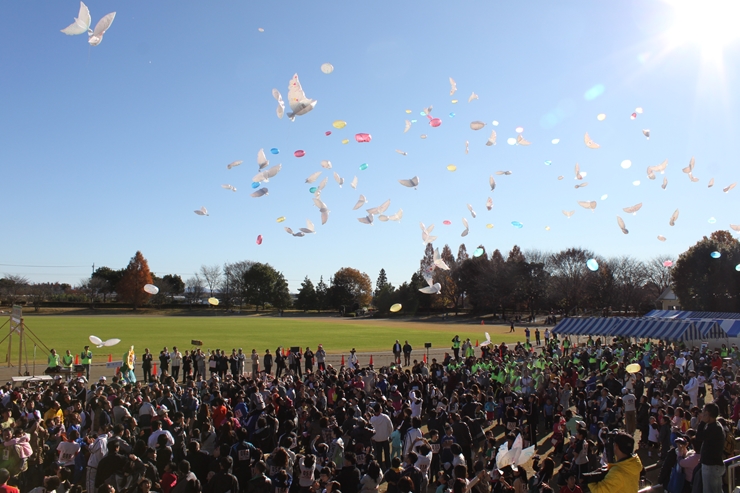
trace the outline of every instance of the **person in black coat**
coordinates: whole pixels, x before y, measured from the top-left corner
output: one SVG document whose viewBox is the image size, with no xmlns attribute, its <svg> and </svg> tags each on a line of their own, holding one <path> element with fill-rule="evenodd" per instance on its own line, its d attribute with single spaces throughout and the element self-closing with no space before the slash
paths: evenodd
<svg viewBox="0 0 740 493">
<path fill-rule="evenodd" d="M 145 352 L 142 356 L 142 366 L 144 382 L 145 384 L 151 382 L 152 374 L 151 375 L 153 357 L 152 353 L 150 353 L 148 348 L 145 348 Z"/>
<path fill-rule="evenodd" d="M 228 456 L 218 458 L 219 471 L 208 481 L 203 493 L 219 493 L 229 491 L 233 493 L 240 491 L 238 479 L 233 475 L 229 473 L 233 463 L 233 459 Z"/>
<path fill-rule="evenodd" d="M 346 452 L 344 456 L 344 464 L 336 479 L 341 484 L 341 493 L 359 493 L 361 477 L 360 471 L 356 466 L 356 458 L 353 452 Z"/>
<path fill-rule="evenodd" d="M 402 477 L 407 477 L 412 480 L 414 487 L 413 493 L 422 493 L 427 490 L 425 489 L 426 483 L 423 474 L 419 468 L 414 465 L 418 459 L 418 455 L 413 451 L 408 453 L 406 460 L 405 466 L 402 472 Z"/>
<path fill-rule="evenodd" d="M 271 370 L 273 365 L 273 357 L 269 349 L 266 349 L 265 354 L 263 357 L 263 367 L 265 371 L 266 374 L 271 374 Z"/>
</svg>

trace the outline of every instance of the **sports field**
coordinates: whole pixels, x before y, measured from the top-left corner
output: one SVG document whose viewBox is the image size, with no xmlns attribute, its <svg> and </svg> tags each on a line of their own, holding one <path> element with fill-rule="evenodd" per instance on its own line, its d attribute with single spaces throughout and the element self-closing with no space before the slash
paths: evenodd
<svg viewBox="0 0 740 493">
<path fill-rule="evenodd" d="M 462 340 L 469 337 L 473 343 L 485 341 L 484 331 L 488 331 L 494 343 L 524 341 L 523 328 L 518 327 L 515 334 L 508 334 L 509 326 L 452 323 L 373 319 L 352 319 L 335 317 L 269 316 L 134 316 L 130 315 L 110 316 L 25 316 L 25 325 L 48 346 L 62 353 L 67 349 L 78 354 L 92 334 L 103 339 L 120 338 L 122 343 L 112 348 L 91 348 L 99 355 L 112 353 L 116 360 L 129 345 L 136 345 L 137 353 L 145 347 L 156 353 L 166 346 L 170 348 L 175 344 L 180 350 L 191 349 L 191 340 L 203 340 L 203 349 L 223 349 L 230 353 L 232 348 L 243 348 L 248 354 L 253 348 L 262 354 L 266 348 L 273 350 L 278 346 L 309 346 L 314 350 L 320 342 L 328 353 L 347 353 L 354 346 L 358 352 L 390 351 L 395 340 L 408 340 L 415 350 L 421 350 L 426 342 L 431 342 L 434 348 L 449 348 L 454 334 L 459 335 Z M 46 362 L 45 350 L 39 346 L 36 360 Z M 13 342 L 13 361 L 17 360 L 17 336 Z M 0 344 L 0 355 L 7 352 L 7 340 Z M 28 342 L 28 360 L 33 358 L 33 345 Z M 1 331 L 6 334 L 7 324 Z"/>
</svg>

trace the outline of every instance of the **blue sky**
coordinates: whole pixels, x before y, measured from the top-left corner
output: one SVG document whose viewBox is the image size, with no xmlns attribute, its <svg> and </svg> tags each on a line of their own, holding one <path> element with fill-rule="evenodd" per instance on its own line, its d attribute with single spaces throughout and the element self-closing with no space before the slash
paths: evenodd
<svg viewBox="0 0 740 493">
<path fill-rule="evenodd" d="M 587 247 L 604 256 L 628 254 L 646 259 L 658 254 L 678 255 L 706 234 L 740 223 L 740 188 L 723 194 L 722 188 L 740 179 L 738 127 L 739 42 L 727 42 L 720 58 L 707 56 L 706 47 L 694 40 L 673 47 L 665 34 L 675 21 L 674 8 L 662 1 L 584 2 L 515 1 L 425 2 L 299 2 L 88 1 L 94 23 L 109 11 L 118 15 L 99 47 L 89 47 L 85 36 L 66 36 L 60 32 L 78 14 L 78 1 L 5 3 L 5 27 L 0 34 L 0 111 L 0 148 L 5 226 L 0 272 L 25 275 L 33 281 L 79 282 L 95 266 L 124 267 L 136 250 L 142 250 L 154 273 L 190 276 L 202 265 L 244 260 L 268 262 L 283 272 L 295 291 L 306 274 L 316 282 L 349 265 L 375 278 L 382 267 L 395 285 L 410 279 L 425 251 L 418 223 L 435 224 L 436 247 L 448 243 L 455 253 L 463 239 L 471 253 L 479 244 L 508 252 L 513 245 L 554 251 L 571 246 Z M 314 111 L 293 121 L 276 118 L 272 87 L 287 97 L 288 81 L 297 72 L 307 96 L 319 100 Z M 259 148 L 281 150 L 269 160 L 283 169 L 268 185 L 270 195 L 257 199 L 249 197 Z M 322 197 L 332 211 L 323 227 L 305 180 L 325 158 L 334 164 Z M 362 192 L 371 208 L 391 198 L 390 213 L 404 209 L 401 223 L 360 224 L 352 208 Z M 316 224 L 317 234 L 294 239 L 282 227 L 300 228 L 308 217 Z M 443 125 L 431 128 L 418 112 L 431 104 Z M 650 182 L 645 169 L 668 159 L 667 173 Z M 586 187 L 575 190 L 574 163 L 587 172 Z M 529 147 L 506 145 L 520 125 Z M 497 190 L 489 191 L 488 176 L 500 170 L 513 170 L 512 176 L 497 176 Z M 680 171 L 695 155 L 697 184 Z M 404 188 L 396 180 L 420 176 L 419 190 Z M 583 93 L 601 83 L 605 93 L 588 102 Z M 578 199 L 599 201 L 594 213 L 577 206 Z M 602 148 L 587 150 L 582 139 L 586 131 Z M 353 138 L 358 131 L 372 134 L 372 142 L 359 144 Z M 494 127 L 499 135 L 496 147 L 484 145 Z M 621 215 L 631 233 L 623 236 L 615 221 Z M 622 212 L 622 208 L 643 202 L 636 216 Z M 463 216 L 470 221 L 470 235 L 461 239 Z M 341 190 L 331 176 L 334 170 L 347 180 Z M 673 210 L 681 210 L 675 228 L 667 225 Z M 475 119 L 488 123 L 480 132 L 469 129 Z M 450 98 L 449 76 L 457 80 L 458 92 Z M 330 61 L 336 70 L 327 76 L 319 66 Z M 210 210 L 207 218 L 192 213 L 203 205 Z M 348 122 L 342 131 L 331 127 L 335 119 Z M 471 203 L 479 216 L 472 220 L 465 204 Z M 636 120 L 629 119 L 636 106 L 645 110 Z M 227 171 L 226 164 L 243 159 L 243 165 Z M 406 118 L 419 120 L 404 134 Z M 356 191 L 348 185 L 355 174 L 360 180 Z M 238 188 L 236 194 L 221 188 L 227 182 Z M 490 213 L 484 206 L 489 195 L 495 203 Z M 619 167 L 625 158 L 633 161 L 630 170 Z M 669 177 L 667 190 L 660 189 L 663 176 Z M 307 153 L 301 159 L 292 156 L 299 148 Z M 560 211 L 577 210 L 569 220 Z M 466 102 L 473 90 L 480 99 Z"/>
</svg>

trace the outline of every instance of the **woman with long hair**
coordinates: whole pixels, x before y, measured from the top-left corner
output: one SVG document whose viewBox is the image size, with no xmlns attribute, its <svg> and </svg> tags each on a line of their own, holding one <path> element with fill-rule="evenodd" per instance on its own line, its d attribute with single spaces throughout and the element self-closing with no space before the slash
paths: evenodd
<svg viewBox="0 0 740 493">
<path fill-rule="evenodd" d="M 377 461 L 373 460 L 368 466 L 367 471 L 360 481 L 360 493 L 377 493 L 381 478 L 381 472 L 380 467 Z"/>
</svg>

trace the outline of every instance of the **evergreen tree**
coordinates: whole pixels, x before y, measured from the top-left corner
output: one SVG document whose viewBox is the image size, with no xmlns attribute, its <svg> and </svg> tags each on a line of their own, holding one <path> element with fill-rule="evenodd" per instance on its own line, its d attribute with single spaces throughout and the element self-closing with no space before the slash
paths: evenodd
<svg viewBox="0 0 740 493">
<path fill-rule="evenodd" d="M 292 305 L 292 299 L 289 292 L 288 284 L 284 276 L 281 272 L 277 272 L 273 284 L 271 298 L 270 300 L 271 304 L 281 312 Z"/>
<path fill-rule="evenodd" d="M 298 292 L 296 303 L 296 308 L 300 309 L 304 311 L 316 309 L 318 308 L 318 299 L 317 292 L 311 280 L 306 276 Z"/>
<path fill-rule="evenodd" d="M 243 286 L 245 290 L 244 297 L 248 303 L 254 305 L 257 311 L 260 306 L 264 308 L 267 303 L 272 303 L 275 296 L 275 285 L 278 280 L 279 273 L 269 264 L 255 263 L 243 274 Z"/>
<path fill-rule="evenodd" d="M 740 311 L 740 271 L 737 266 L 740 265 L 740 242 L 728 231 L 714 231 L 709 238 L 705 237 L 679 256 L 672 270 L 672 287 L 685 310 L 731 312 Z M 718 251 L 719 257 L 711 255 Z"/>
<path fill-rule="evenodd" d="M 321 275 L 320 280 L 315 289 L 317 301 L 317 309 L 319 313 L 328 306 L 328 288 L 324 281 Z"/>
<path fill-rule="evenodd" d="M 432 244 L 428 243 L 425 248 L 424 256 L 420 262 L 420 271 L 422 274 L 427 273 L 431 273 L 434 268 L 434 264 L 433 260 L 434 256 L 434 249 Z"/>
<path fill-rule="evenodd" d="M 461 244 L 459 247 L 457 255 L 456 262 L 458 264 L 460 264 L 469 258 L 470 258 L 467 252 L 465 244 Z"/>
<path fill-rule="evenodd" d="M 388 284 L 386 272 L 384 268 L 381 268 L 379 275 L 376 282 L 376 288 L 375 286 L 374 296 L 378 296 L 378 295 Z"/>
<path fill-rule="evenodd" d="M 116 290 L 119 300 L 133 304 L 134 310 L 148 301 L 150 295 L 144 291 L 144 285 L 152 283 L 153 279 L 147 261 L 143 256 L 141 252 L 137 251 L 134 257 L 132 257 L 121 279 L 116 286 Z"/>
</svg>

